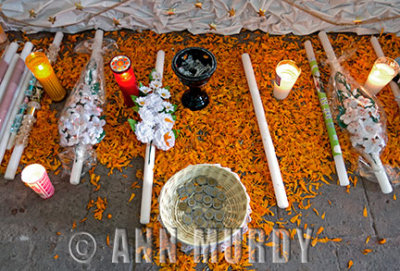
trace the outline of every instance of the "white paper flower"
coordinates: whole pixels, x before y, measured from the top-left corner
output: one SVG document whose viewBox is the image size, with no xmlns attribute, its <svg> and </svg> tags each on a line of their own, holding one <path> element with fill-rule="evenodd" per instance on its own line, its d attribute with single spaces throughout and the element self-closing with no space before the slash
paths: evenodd
<svg viewBox="0 0 400 271">
<path fill-rule="evenodd" d="M 382 127 L 380 123 L 378 123 L 374 122 L 370 117 L 363 122 L 364 129 L 367 137 L 374 137 L 381 134 L 382 132 Z"/>
<path fill-rule="evenodd" d="M 362 145 L 364 140 L 361 134 L 357 133 L 351 136 L 351 142 L 354 148 L 355 147 L 359 147 L 357 146 Z"/>
<path fill-rule="evenodd" d="M 369 138 L 363 142 L 363 146 L 366 153 L 378 153 L 381 151 L 385 144 L 384 140 L 380 136 L 376 136 L 376 137 Z"/>
<path fill-rule="evenodd" d="M 142 107 L 146 106 L 146 101 L 147 101 L 146 97 L 139 97 L 137 98 L 136 99 L 136 103 L 141 107 Z"/>
<path fill-rule="evenodd" d="M 169 99 L 171 96 L 170 91 L 169 93 L 168 89 L 164 88 L 161 88 L 157 90 L 157 92 L 160 96 L 161 97 L 164 99 Z"/>
<path fill-rule="evenodd" d="M 146 96 L 146 103 L 148 108 L 153 111 L 157 113 L 162 111 L 164 108 L 163 104 L 163 100 L 159 95 L 155 93 L 152 93 Z"/>
<path fill-rule="evenodd" d="M 359 121 L 354 121 L 350 123 L 349 123 L 347 127 L 347 128 L 351 135 L 352 134 L 358 133 L 361 127 L 361 123 L 360 125 Z"/>
<path fill-rule="evenodd" d="M 357 112 L 358 118 L 363 119 L 369 119 L 370 117 L 370 113 L 368 109 L 361 107 L 360 106 L 357 110 Z"/>
<path fill-rule="evenodd" d="M 360 95 L 357 99 L 360 105 L 364 107 L 372 106 L 371 100 L 368 98 L 361 96 Z"/>
<path fill-rule="evenodd" d="M 347 126 L 350 122 L 358 120 L 359 117 L 356 109 L 355 111 L 354 109 L 348 108 L 345 113 L 340 118 Z"/>
<path fill-rule="evenodd" d="M 157 123 L 159 124 L 159 128 L 157 129 L 164 130 L 170 130 L 172 129 L 175 122 L 170 114 L 165 113 L 161 113 L 159 114 L 157 119 L 158 119 Z"/>
<path fill-rule="evenodd" d="M 164 101 L 163 104 L 164 108 L 167 113 L 169 112 L 173 112 L 174 110 L 174 106 L 169 102 Z"/>
<path fill-rule="evenodd" d="M 152 79 L 154 80 L 161 81 L 161 74 L 156 71 L 153 71 L 151 74 Z"/>
<path fill-rule="evenodd" d="M 157 90 L 157 89 L 162 87 L 162 85 L 161 81 L 157 80 L 153 80 L 152 82 L 151 80 L 150 87 L 151 89 L 156 90 Z"/>
<path fill-rule="evenodd" d="M 141 121 L 143 122 L 139 122 L 136 126 L 135 133 L 137 137 L 137 139 L 143 143 L 149 143 L 153 140 L 154 136 L 154 132 L 152 126 L 151 126 L 147 124 L 149 123 Z"/>
<path fill-rule="evenodd" d="M 149 109 L 146 107 L 141 107 L 138 112 L 143 122 L 147 123 L 150 126 L 154 125 L 156 120 L 155 121 L 155 117 L 153 111 Z"/>
<path fill-rule="evenodd" d="M 154 143 L 157 148 L 165 151 L 173 147 L 175 143 L 175 137 L 174 133 L 170 130 L 166 132 L 159 130 L 158 130 L 155 135 L 155 138 Z"/>
<path fill-rule="evenodd" d="M 142 86 L 139 88 L 140 92 L 144 93 L 142 94 L 147 94 L 151 92 L 152 90 L 152 89 L 146 86 Z"/>
</svg>

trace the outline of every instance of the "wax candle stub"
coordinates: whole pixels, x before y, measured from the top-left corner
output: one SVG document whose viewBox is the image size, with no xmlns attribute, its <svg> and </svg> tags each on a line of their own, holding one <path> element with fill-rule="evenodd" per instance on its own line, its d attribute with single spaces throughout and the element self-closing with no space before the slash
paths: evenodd
<svg viewBox="0 0 400 271">
<path fill-rule="evenodd" d="M 56 75 L 48 59 L 44 53 L 40 52 L 34 52 L 29 55 L 26 59 L 26 64 L 33 74 L 38 80 L 41 84 L 46 92 L 50 97 L 54 101 L 61 101 L 65 97 L 66 93 L 65 89 L 63 88 Z"/>
<path fill-rule="evenodd" d="M 50 198 L 54 193 L 54 187 L 51 182 L 47 174 L 46 169 L 42 165 L 38 164 L 33 164 L 26 166 L 23 170 L 21 174 L 21 178 L 23 182 L 33 190 L 41 197 L 44 199 Z"/>
<path fill-rule="evenodd" d="M 273 94 L 276 99 L 281 100 L 286 98 L 289 94 L 297 79 L 301 72 L 301 71 L 293 61 L 289 60 L 284 60 L 279 62 L 276 68 L 276 74 L 274 83 L 274 87 Z"/>
<path fill-rule="evenodd" d="M 381 89 L 387 84 L 397 75 L 399 71 L 399 67 L 398 63 L 394 60 L 390 58 L 386 57 L 379 57 L 375 62 L 370 72 L 367 80 L 364 86 L 370 93 L 374 95 L 378 94 Z"/>
<path fill-rule="evenodd" d="M 120 55 L 113 58 L 110 63 L 110 67 L 113 72 L 115 79 L 121 90 L 124 98 L 125 105 L 130 107 L 134 106 L 134 102 L 133 102 L 131 97 L 132 95 L 137 96 L 139 95 L 139 91 L 134 73 L 132 68 L 130 59 L 126 56 Z"/>
</svg>

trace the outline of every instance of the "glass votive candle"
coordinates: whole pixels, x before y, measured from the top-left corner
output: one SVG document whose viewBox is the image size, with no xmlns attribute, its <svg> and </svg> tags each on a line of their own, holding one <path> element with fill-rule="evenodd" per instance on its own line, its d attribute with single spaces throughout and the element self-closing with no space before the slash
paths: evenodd
<svg viewBox="0 0 400 271">
<path fill-rule="evenodd" d="M 47 199 L 53 196 L 55 190 L 49 178 L 45 168 L 39 164 L 33 164 L 26 166 L 23 170 L 21 174 L 21 178 L 23 182 L 33 190 L 41 197 L 44 199 Z"/>
<path fill-rule="evenodd" d="M 57 102 L 62 100 L 66 94 L 65 90 L 59 81 L 46 55 L 42 52 L 33 52 L 27 56 L 25 62 L 27 66 L 43 87 L 45 91 L 50 97 L 52 100 Z"/>
<path fill-rule="evenodd" d="M 283 60 L 278 63 L 276 68 L 276 72 L 274 84 L 273 94 L 276 99 L 281 100 L 285 99 L 289 94 L 291 90 L 296 82 L 302 70 L 297 66 L 295 62 L 290 60 Z"/>
<path fill-rule="evenodd" d="M 379 57 L 375 62 L 370 72 L 367 80 L 364 86 L 370 93 L 374 95 L 378 94 L 380 90 L 394 78 L 399 72 L 400 67 L 398 63 L 394 60 L 390 58 L 386 57 Z"/>
<path fill-rule="evenodd" d="M 130 59 L 126 56 L 120 55 L 113 58 L 110 63 L 110 67 L 114 75 L 114 77 L 118 84 L 123 95 L 125 104 L 126 106 L 130 107 L 135 106 L 131 96 L 139 96 L 139 90 L 137 84 L 135 75 L 132 68 Z"/>
</svg>

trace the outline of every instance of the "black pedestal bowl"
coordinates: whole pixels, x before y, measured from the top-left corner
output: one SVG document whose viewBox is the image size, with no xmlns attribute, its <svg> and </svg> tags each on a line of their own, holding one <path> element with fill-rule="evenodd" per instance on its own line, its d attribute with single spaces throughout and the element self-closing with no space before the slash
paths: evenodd
<svg viewBox="0 0 400 271">
<path fill-rule="evenodd" d="M 198 47 L 189 47 L 178 52 L 174 57 L 172 61 L 172 68 L 175 73 L 183 84 L 189 87 L 189 90 L 185 91 L 182 97 L 182 104 L 186 107 L 193 111 L 200 110 L 207 106 L 209 103 L 209 98 L 206 92 L 201 89 L 209 80 L 212 75 L 215 71 L 217 66 L 216 58 L 211 52 L 206 49 Z"/>
</svg>

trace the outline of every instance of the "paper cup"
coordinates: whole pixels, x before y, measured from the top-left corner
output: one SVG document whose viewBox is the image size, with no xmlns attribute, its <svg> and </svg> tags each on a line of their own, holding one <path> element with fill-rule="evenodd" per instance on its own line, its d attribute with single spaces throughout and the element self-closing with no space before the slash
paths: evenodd
<svg viewBox="0 0 400 271">
<path fill-rule="evenodd" d="M 48 199 L 53 195 L 55 190 L 49 178 L 45 168 L 39 164 L 32 164 L 25 167 L 22 172 L 21 177 L 22 181 L 33 190 L 41 197 L 44 199 Z"/>
</svg>

